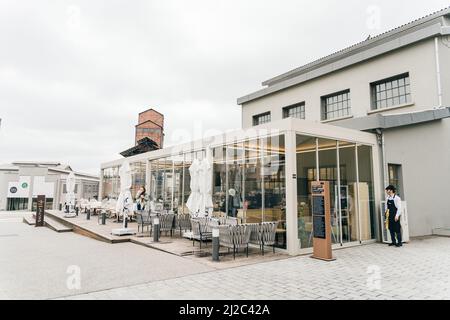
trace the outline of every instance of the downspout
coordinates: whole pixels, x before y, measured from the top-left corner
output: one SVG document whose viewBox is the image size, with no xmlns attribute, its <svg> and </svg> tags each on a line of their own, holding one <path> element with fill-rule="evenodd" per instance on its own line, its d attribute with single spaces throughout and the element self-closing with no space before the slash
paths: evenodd
<svg viewBox="0 0 450 320">
<path fill-rule="evenodd" d="M 440 69 L 439 50 L 439 46 L 438 37 L 436 37 L 434 38 L 435 42 L 435 51 L 436 71 L 437 82 L 438 100 L 438 106 L 440 109 L 443 105 L 442 100 L 442 91 L 441 78 Z"/>
<path fill-rule="evenodd" d="M 385 187 L 389 184 L 387 172 L 387 164 L 385 146 L 385 138 L 384 133 L 382 129 L 376 129 L 377 136 L 378 138 L 378 142 L 381 147 L 382 155 L 382 165 L 383 169 L 382 170 L 383 182 L 384 186 L 382 191 L 384 192 L 384 187 Z"/>
</svg>

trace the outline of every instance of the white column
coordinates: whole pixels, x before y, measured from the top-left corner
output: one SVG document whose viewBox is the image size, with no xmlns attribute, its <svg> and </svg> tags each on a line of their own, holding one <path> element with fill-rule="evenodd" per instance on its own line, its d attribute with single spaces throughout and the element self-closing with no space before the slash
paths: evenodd
<svg viewBox="0 0 450 320">
<path fill-rule="evenodd" d="M 285 136 L 286 164 L 285 162 L 286 178 L 286 214 L 287 250 L 289 255 L 294 255 L 298 254 L 300 249 L 298 235 L 298 226 L 297 203 L 297 181 L 296 158 L 296 136 L 295 131 L 287 131 Z"/>
</svg>

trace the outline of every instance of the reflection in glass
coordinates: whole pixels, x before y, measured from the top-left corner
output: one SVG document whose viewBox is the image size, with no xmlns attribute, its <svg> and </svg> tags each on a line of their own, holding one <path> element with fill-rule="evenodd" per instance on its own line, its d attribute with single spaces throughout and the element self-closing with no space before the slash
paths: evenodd
<svg viewBox="0 0 450 320">
<path fill-rule="evenodd" d="M 356 174 L 356 157 L 355 146 L 356 145 L 344 142 L 339 142 L 340 181 L 341 195 L 340 194 L 341 202 L 341 206 L 340 206 L 342 221 L 342 241 L 344 242 L 357 241 L 359 237 L 358 234 L 358 222 L 356 188 L 357 179 Z M 337 198 L 337 191 L 336 196 Z"/>
<path fill-rule="evenodd" d="M 226 148 L 222 146 L 213 149 L 213 211 L 216 216 L 224 216 L 226 212 L 226 194 L 227 190 L 226 181 L 226 165 L 225 158 Z"/>
<path fill-rule="evenodd" d="M 262 138 L 262 144 L 264 147 L 262 150 L 262 161 L 263 165 L 262 170 L 262 176 L 264 183 L 263 187 L 264 203 L 264 208 L 263 221 L 267 222 L 271 221 L 278 222 L 278 225 L 276 237 L 276 246 L 280 248 L 286 248 L 286 203 L 285 172 L 285 140 L 284 135 Z"/>
<path fill-rule="evenodd" d="M 140 188 L 142 187 L 146 188 L 146 162 L 144 161 L 140 161 L 138 162 L 134 162 L 130 164 L 132 179 L 132 183 L 131 192 L 133 199 L 136 199 L 136 195 Z"/>
<path fill-rule="evenodd" d="M 375 200 L 374 195 L 373 174 L 372 170 L 373 166 L 372 159 L 372 150 L 370 146 L 359 145 L 357 149 L 358 155 L 359 181 L 359 186 L 358 190 L 359 198 L 359 212 L 361 231 L 361 241 L 375 239 Z"/>
<path fill-rule="evenodd" d="M 117 199 L 119 195 L 120 192 L 119 187 L 120 180 L 119 173 L 119 167 L 110 167 L 112 168 L 107 168 L 103 170 L 103 175 L 102 196 L 101 194 L 102 199 Z"/>
<path fill-rule="evenodd" d="M 311 236 L 312 230 L 312 216 L 311 193 L 311 182 L 316 180 L 316 138 L 306 136 L 296 135 L 296 152 L 297 174 L 297 199 L 298 221 L 298 237 L 302 248 L 307 248 L 312 247 L 312 240 Z"/>
<path fill-rule="evenodd" d="M 226 148 L 226 159 L 228 171 L 227 203 L 226 207 L 228 216 L 244 218 L 243 209 L 243 196 L 242 192 L 243 186 L 243 179 L 244 171 L 243 173 L 244 164 L 243 155 L 244 155 L 242 143 L 235 143 L 237 144 L 228 145 Z"/>
<path fill-rule="evenodd" d="M 340 226 L 339 213 L 337 205 L 337 187 L 338 183 L 337 164 L 337 157 L 336 146 L 337 142 L 334 140 L 322 139 L 318 139 L 319 153 L 319 181 L 328 181 L 330 190 L 331 224 L 332 244 L 340 243 Z"/>
<path fill-rule="evenodd" d="M 259 138 L 254 140 L 247 141 L 244 143 L 245 155 L 245 178 L 244 191 L 245 197 L 243 209 L 244 211 L 244 218 L 247 223 L 258 223 L 262 222 L 262 187 L 261 164 L 260 142 Z"/>
<path fill-rule="evenodd" d="M 182 211 L 182 205 L 183 201 L 182 197 L 183 177 L 184 173 L 183 166 L 183 162 L 184 158 L 183 155 L 173 156 L 174 173 L 173 180 L 173 208 L 172 210 L 176 213 L 181 213 Z"/>
</svg>

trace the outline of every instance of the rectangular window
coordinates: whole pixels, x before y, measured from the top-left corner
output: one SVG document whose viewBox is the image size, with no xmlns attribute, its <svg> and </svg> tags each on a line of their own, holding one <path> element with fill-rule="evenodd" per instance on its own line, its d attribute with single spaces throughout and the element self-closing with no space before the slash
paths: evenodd
<svg viewBox="0 0 450 320">
<path fill-rule="evenodd" d="M 397 190 L 397 194 L 402 197 L 402 192 L 401 165 L 393 164 L 388 164 L 389 184 L 394 186 Z"/>
<path fill-rule="evenodd" d="M 412 102 L 411 101 L 410 83 L 409 73 L 404 74 L 386 79 L 381 80 L 370 84 L 371 88 L 371 94 L 372 98 L 371 105 L 372 110 L 374 110 L 392 107 Z"/>
<path fill-rule="evenodd" d="M 325 96 L 321 97 L 322 111 L 322 115 L 321 119 L 324 120 L 339 118 L 351 115 L 350 90 L 346 90 L 344 91 Z"/>
<path fill-rule="evenodd" d="M 265 113 L 253 116 L 253 125 L 255 126 L 270 122 L 271 120 L 271 116 L 270 112 L 267 112 Z"/>
<path fill-rule="evenodd" d="M 305 119 L 305 102 L 303 102 L 298 104 L 286 107 L 283 108 L 283 118 L 287 118 L 292 117 L 301 119 Z"/>
</svg>

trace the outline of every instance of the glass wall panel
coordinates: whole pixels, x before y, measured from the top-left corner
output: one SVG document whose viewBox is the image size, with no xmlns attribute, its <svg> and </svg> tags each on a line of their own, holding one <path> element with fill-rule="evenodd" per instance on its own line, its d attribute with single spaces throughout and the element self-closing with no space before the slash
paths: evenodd
<svg viewBox="0 0 450 320">
<path fill-rule="evenodd" d="M 285 135 L 280 135 L 262 139 L 262 162 L 263 166 L 262 169 L 264 204 L 263 221 L 274 221 L 278 222 L 278 228 L 276 236 L 276 246 L 280 248 L 286 249 L 286 186 L 285 182 L 286 177 L 285 170 Z"/>
<path fill-rule="evenodd" d="M 296 156 L 297 178 L 297 191 L 298 225 L 298 237 L 302 248 L 307 248 L 312 247 L 312 216 L 311 193 L 311 182 L 316 180 L 316 138 L 306 136 L 296 135 Z"/>
<path fill-rule="evenodd" d="M 166 158 L 166 159 L 163 170 L 164 181 L 163 200 L 163 209 L 166 210 L 172 210 L 172 200 L 174 184 L 173 177 L 173 162 L 172 158 Z"/>
<path fill-rule="evenodd" d="M 184 157 L 183 155 L 173 156 L 174 173 L 173 180 L 174 187 L 173 185 L 173 211 L 176 213 L 182 213 L 182 208 L 183 203 L 182 201 L 183 183 L 184 169 L 183 165 Z"/>
<path fill-rule="evenodd" d="M 103 169 L 103 177 L 102 196 L 101 194 L 102 199 L 108 198 L 109 199 L 117 199 L 119 195 L 120 192 L 119 187 L 120 182 L 119 171 L 119 167 L 110 167 L 112 168 L 107 168 Z"/>
<path fill-rule="evenodd" d="M 133 199 L 136 199 L 136 195 L 140 188 L 142 187 L 146 188 L 146 162 L 144 161 L 140 161 L 138 162 L 134 162 L 130 164 L 131 171 L 132 175 L 132 183 L 131 192 Z"/>
<path fill-rule="evenodd" d="M 344 142 L 339 142 L 340 183 L 340 197 L 341 201 L 340 204 L 342 227 L 342 242 L 358 241 L 359 237 L 358 232 L 358 221 L 357 198 L 356 190 L 357 186 L 356 165 L 356 148 L 355 144 Z M 337 200 L 337 186 L 335 192 Z"/>
<path fill-rule="evenodd" d="M 164 201 L 164 179 L 165 159 L 159 159 L 151 161 L 152 179 L 154 178 L 154 187 L 151 187 L 152 191 L 152 200 L 154 201 L 156 210 L 162 210 Z"/>
<path fill-rule="evenodd" d="M 330 188 L 331 223 L 332 243 L 340 243 L 340 230 L 339 213 L 337 205 L 337 187 L 338 183 L 337 162 L 337 151 L 336 147 L 337 143 L 335 140 L 323 139 L 318 139 L 319 161 L 319 181 L 328 181 Z"/>
<path fill-rule="evenodd" d="M 213 211 L 216 216 L 222 216 L 226 215 L 227 210 L 226 205 L 226 195 L 227 191 L 226 178 L 226 160 L 225 162 L 226 147 L 221 146 L 213 149 Z"/>
<path fill-rule="evenodd" d="M 244 158 L 243 143 L 235 143 L 226 147 L 226 158 L 228 174 L 227 177 L 228 186 L 227 205 L 227 215 L 233 217 L 238 217 L 242 219 L 244 218 L 243 207 L 243 180 Z"/>
<path fill-rule="evenodd" d="M 372 147 L 368 146 L 360 145 L 358 148 L 359 187 L 358 191 L 359 197 L 360 224 L 361 228 L 361 241 L 370 240 L 376 238 L 375 227 L 376 220 L 374 191 L 373 176 Z"/>
<path fill-rule="evenodd" d="M 189 211 L 186 205 L 186 203 L 189 197 L 191 191 L 190 187 L 190 183 L 191 181 L 189 169 L 192 164 L 192 162 L 194 158 L 194 154 L 192 153 L 188 153 L 184 154 L 184 161 L 183 165 L 184 171 L 184 178 L 183 187 L 184 193 L 183 195 L 184 201 L 182 205 L 184 215 L 185 214 L 189 213 Z"/>
<path fill-rule="evenodd" d="M 244 222 L 249 223 L 259 223 L 263 221 L 262 214 L 263 205 L 262 200 L 262 177 L 261 173 L 262 169 L 260 148 L 260 140 L 257 139 L 244 142 L 245 156 L 245 176 L 244 193 L 245 197 L 243 209 Z"/>
</svg>

